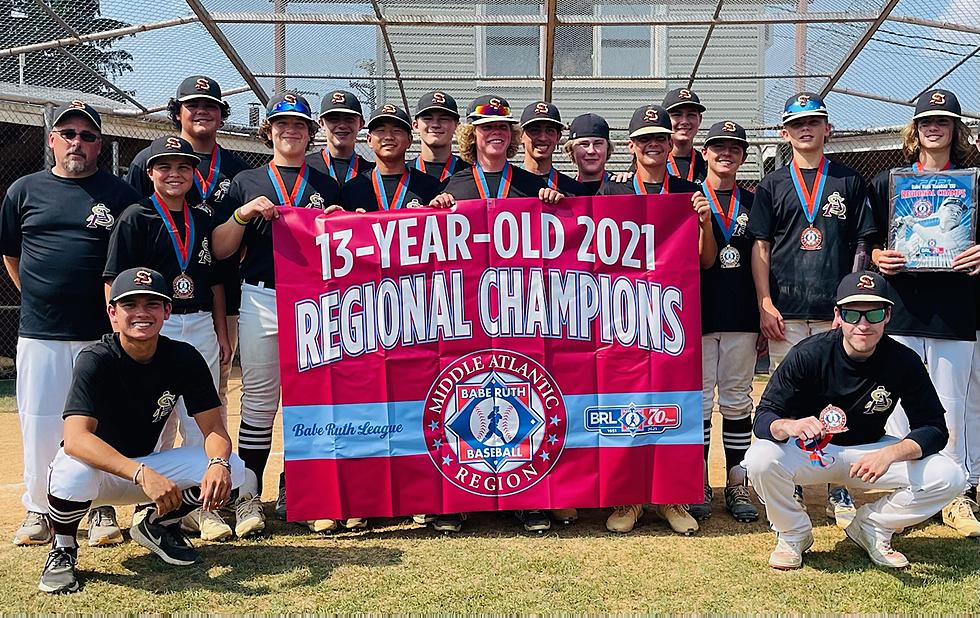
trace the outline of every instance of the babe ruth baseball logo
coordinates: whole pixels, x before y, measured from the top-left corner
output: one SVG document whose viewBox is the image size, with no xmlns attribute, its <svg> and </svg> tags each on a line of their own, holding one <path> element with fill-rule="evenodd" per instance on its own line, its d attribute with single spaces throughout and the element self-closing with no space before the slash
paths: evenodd
<svg viewBox="0 0 980 618">
<path fill-rule="evenodd" d="M 810 99 L 810 97 L 806 95 L 801 95 L 797 97 L 797 102 L 800 107 L 804 107 L 809 103 Z"/>
<path fill-rule="evenodd" d="M 339 92 L 334 92 L 331 96 L 331 104 L 343 104 L 345 101 L 345 97 L 344 93 L 337 91 Z"/>
<path fill-rule="evenodd" d="M 148 286 L 152 284 L 152 276 L 150 272 L 145 270 L 138 270 L 135 274 L 134 279 L 134 283 L 140 285 L 144 285 Z"/>
<path fill-rule="evenodd" d="M 176 396 L 172 394 L 167 390 L 157 399 L 157 407 L 153 415 L 152 422 L 157 423 L 167 418 L 173 410 L 177 400 Z"/>
<path fill-rule="evenodd" d="M 166 140 L 165 148 L 171 150 L 181 150 L 181 145 L 179 139 L 175 137 L 171 137 Z"/>
<path fill-rule="evenodd" d="M 874 278 L 870 275 L 861 275 L 858 280 L 857 287 L 863 289 L 869 289 L 873 290 L 875 287 L 875 283 Z"/>
<path fill-rule="evenodd" d="M 658 113 L 656 109 L 651 108 L 647 108 L 644 114 L 644 122 L 658 122 Z"/>
<path fill-rule="evenodd" d="M 202 265 L 210 265 L 212 262 L 212 258 L 209 247 L 209 242 L 207 238 L 203 238 L 201 246 L 202 248 L 198 255 L 198 263 Z"/>
<path fill-rule="evenodd" d="M 283 100 L 287 103 L 291 105 L 296 105 L 297 101 L 296 97 L 292 94 L 287 94 L 283 96 Z"/>
<path fill-rule="evenodd" d="M 395 113 L 396 109 L 394 105 L 387 104 L 382 107 L 381 112 L 387 114 L 391 114 Z"/>
<path fill-rule="evenodd" d="M 911 210 L 913 216 L 918 219 L 929 217 L 932 213 L 933 208 L 931 202 L 925 198 L 917 201 L 912 205 Z"/>
<path fill-rule="evenodd" d="M 822 210 L 824 217 L 836 217 L 842 220 L 846 219 L 846 204 L 844 199 L 839 192 L 836 191 L 829 196 L 828 195 L 827 201 Z"/>
<path fill-rule="evenodd" d="M 102 203 L 98 203 L 92 206 L 91 213 L 86 219 L 86 227 L 92 229 L 102 227 L 109 230 L 113 227 L 115 219 L 108 207 Z"/>
<path fill-rule="evenodd" d="M 422 205 L 419 201 L 418 199 L 414 199 L 412 200 L 406 204 L 406 208 L 417 208 L 422 207 Z"/>
<path fill-rule="evenodd" d="M 884 386 L 877 386 L 870 394 L 870 401 L 865 404 L 864 409 L 864 414 L 872 414 L 876 412 L 885 412 L 891 409 L 893 402 L 890 391 L 886 390 Z"/>
<path fill-rule="evenodd" d="M 434 92 L 432 96 L 432 102 L 439 104 L 445 104 L 446 100 L 444 93 L 438 92 Z"/>
<path fill-rule="evenodd" d="M 730 121 L 725 121 L 722 130 L 725 132 L 733 133 L 737 130 L 734 122 Z"/>
<path fill-rule="evenodd" d="M 201 91 L 208 91 L 210 87 L 208 80 L 203 78 L 198 78 L 195 83 L 195 89 Z"/>
<path fill-rule="evenodd" d="M 503 350 L 482 350 L 460 357 L 445 368 L 435 380 L 426 398 L 423 417 L 423 433 L 430 459 L 445 478 L 464 491 L 481 496 L 507 496 L 525 491 L 547 476 L 557 462 L 565 445 L 567 416 L 564 399 L 554 379 L 539 363 L 521 354 Z"/>
<path fill-rule="evenodd" d="M 72 100 L 69 105 L 70 108 L 75 109 L 81 109 L 85 107 L 85 103 L 83 101 L 79 100 Z"/>
<path fill-rule="evenodd" d="M 324 201 L 321 195 L 318 192 L 311 195 L 307 207 L 311 208 L 320 209 L 322 210 L 324 207 Z"/>
<path fill-rule="evenodd" d="M 820 412 L 819 419 L 828 433 L 833 434 L 845 432 L 849 429 L 846 426 L 847 418 L 843 409 L 833 405 L 828 405 Z"/>
<path fill-rule="evenodd" d="M 945 93 L 940 92 L 933 92 L 930 98 L 930 105 L 944 105 L 946 101 Z"/>
<path fill-rule="evenodd" d="M 547 104 L 542 102 L 538 102 L 535 106 L 534 110 L 536 115 L 544 115 L 548 114 L 549 109 Z"/>
</svg>

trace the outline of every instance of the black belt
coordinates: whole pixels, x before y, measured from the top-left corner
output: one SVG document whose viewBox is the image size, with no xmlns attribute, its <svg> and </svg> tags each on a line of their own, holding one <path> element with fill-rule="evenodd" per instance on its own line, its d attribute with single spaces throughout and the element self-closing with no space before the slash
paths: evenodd
<svg viewBox="0 0 980 618">
<path fill-rule="evenodd" d="M 258 287 L 268 289 L 274 290 L 275 286 L 273 282 L 269 282 L 261 280 L 245 278 L 243 279 L 244 283 Z"/>
<path fill-rule="evenodd" d="M 190 306 L 186 307 L 173 307 L 170 314 L 181 315 L 190 314 L 194 313 L 203 312 L 211 312 L 212 308 L 211 307 L 197 306 Z"/>
</svg>

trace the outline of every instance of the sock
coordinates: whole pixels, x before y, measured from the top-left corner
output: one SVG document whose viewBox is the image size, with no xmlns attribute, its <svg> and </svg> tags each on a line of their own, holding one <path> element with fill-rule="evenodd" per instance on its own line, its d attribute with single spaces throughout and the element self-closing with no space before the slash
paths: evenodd
<svg viewBox="0 0 980 618">
<path fill-rule="evenodd" d="M 711 436 L 712 423 L 710 418 L 705 420 L 704 421 L 703 429 L 704 453 L 704 459 L 706 463 L 708 461 Z"/>
<path fill-rule="evenodd" d="M 722 428 L 726 465 L 726 471 L 730 474 L 732 469 L 743 461 L 746 452 L 751 444 L 752 424 L 750 414 L 741 418 L 735 419 L 724 418 Z"/>
<path fill-rule="evenodd" d="M 176 523 L 183 517 L 201 506 L 200 486 L 196 486 L 181 491 L 182 503 L 178 508 L 163 515 L 155 511 L 148 516 L 150 523 L 168 526 Z"/>
<path fill-rule="evenodd" d="M 246 468 L 254 472 L 258 482 L 258 495 L 261 495 L 263 474 L 271 450 L 273 426 L 263 428 L 248 423 L 243 420 L 240 425 L 239 434 L 239 455 L 244 462 Z"/>
<path fill-rule="evenodd" d="M 56 546 L 62 546 L 77 547 L 76 537 L 79 525 L 91 506 L 91 501 L 73 501 L 61 499 L 49 494 L 48 498 L 49 512 L 48 516 L 55 536 Z"/>
</svg>

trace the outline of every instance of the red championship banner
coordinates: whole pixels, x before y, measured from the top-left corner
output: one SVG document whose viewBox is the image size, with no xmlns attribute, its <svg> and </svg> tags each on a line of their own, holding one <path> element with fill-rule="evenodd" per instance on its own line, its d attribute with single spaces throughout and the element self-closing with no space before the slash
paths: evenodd
<svg viewBox="0 0 980 618">
<path fill-rule="evenodd" d="M 284 208 L 274 230 L 288 512 L 291 520 L 523 509 L 584 508 L 639 503 L 687 503 L 701 500 L 703 475 L 698 227 L 688 194 L 565 199 L 556 207 L 531 199 L 464 201 L 451 210 L 410 209 L 368 214 L 323 214 L 316 210 Z"/>
</svg>

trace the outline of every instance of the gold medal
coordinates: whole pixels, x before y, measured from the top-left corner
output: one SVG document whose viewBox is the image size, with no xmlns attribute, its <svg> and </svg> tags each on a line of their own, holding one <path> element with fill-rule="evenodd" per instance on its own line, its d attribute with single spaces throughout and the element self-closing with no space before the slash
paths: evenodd
<svg viewBox="0 0 980 618">
<path fill-rule="evenodd" d="M 807 251 L 814 251 L 822 249 L 822 233 L 815 227 L 811 225 L 803 230 L 800 236 L 800 241 L 801 249 Z"/>
<path fill-rule="evenodd" d="M 174 298 L 179 299 L 191 299 L 194 295 L 194 282 L 186 273 L 182 273 L 173 280 Z"/>
</svg>

